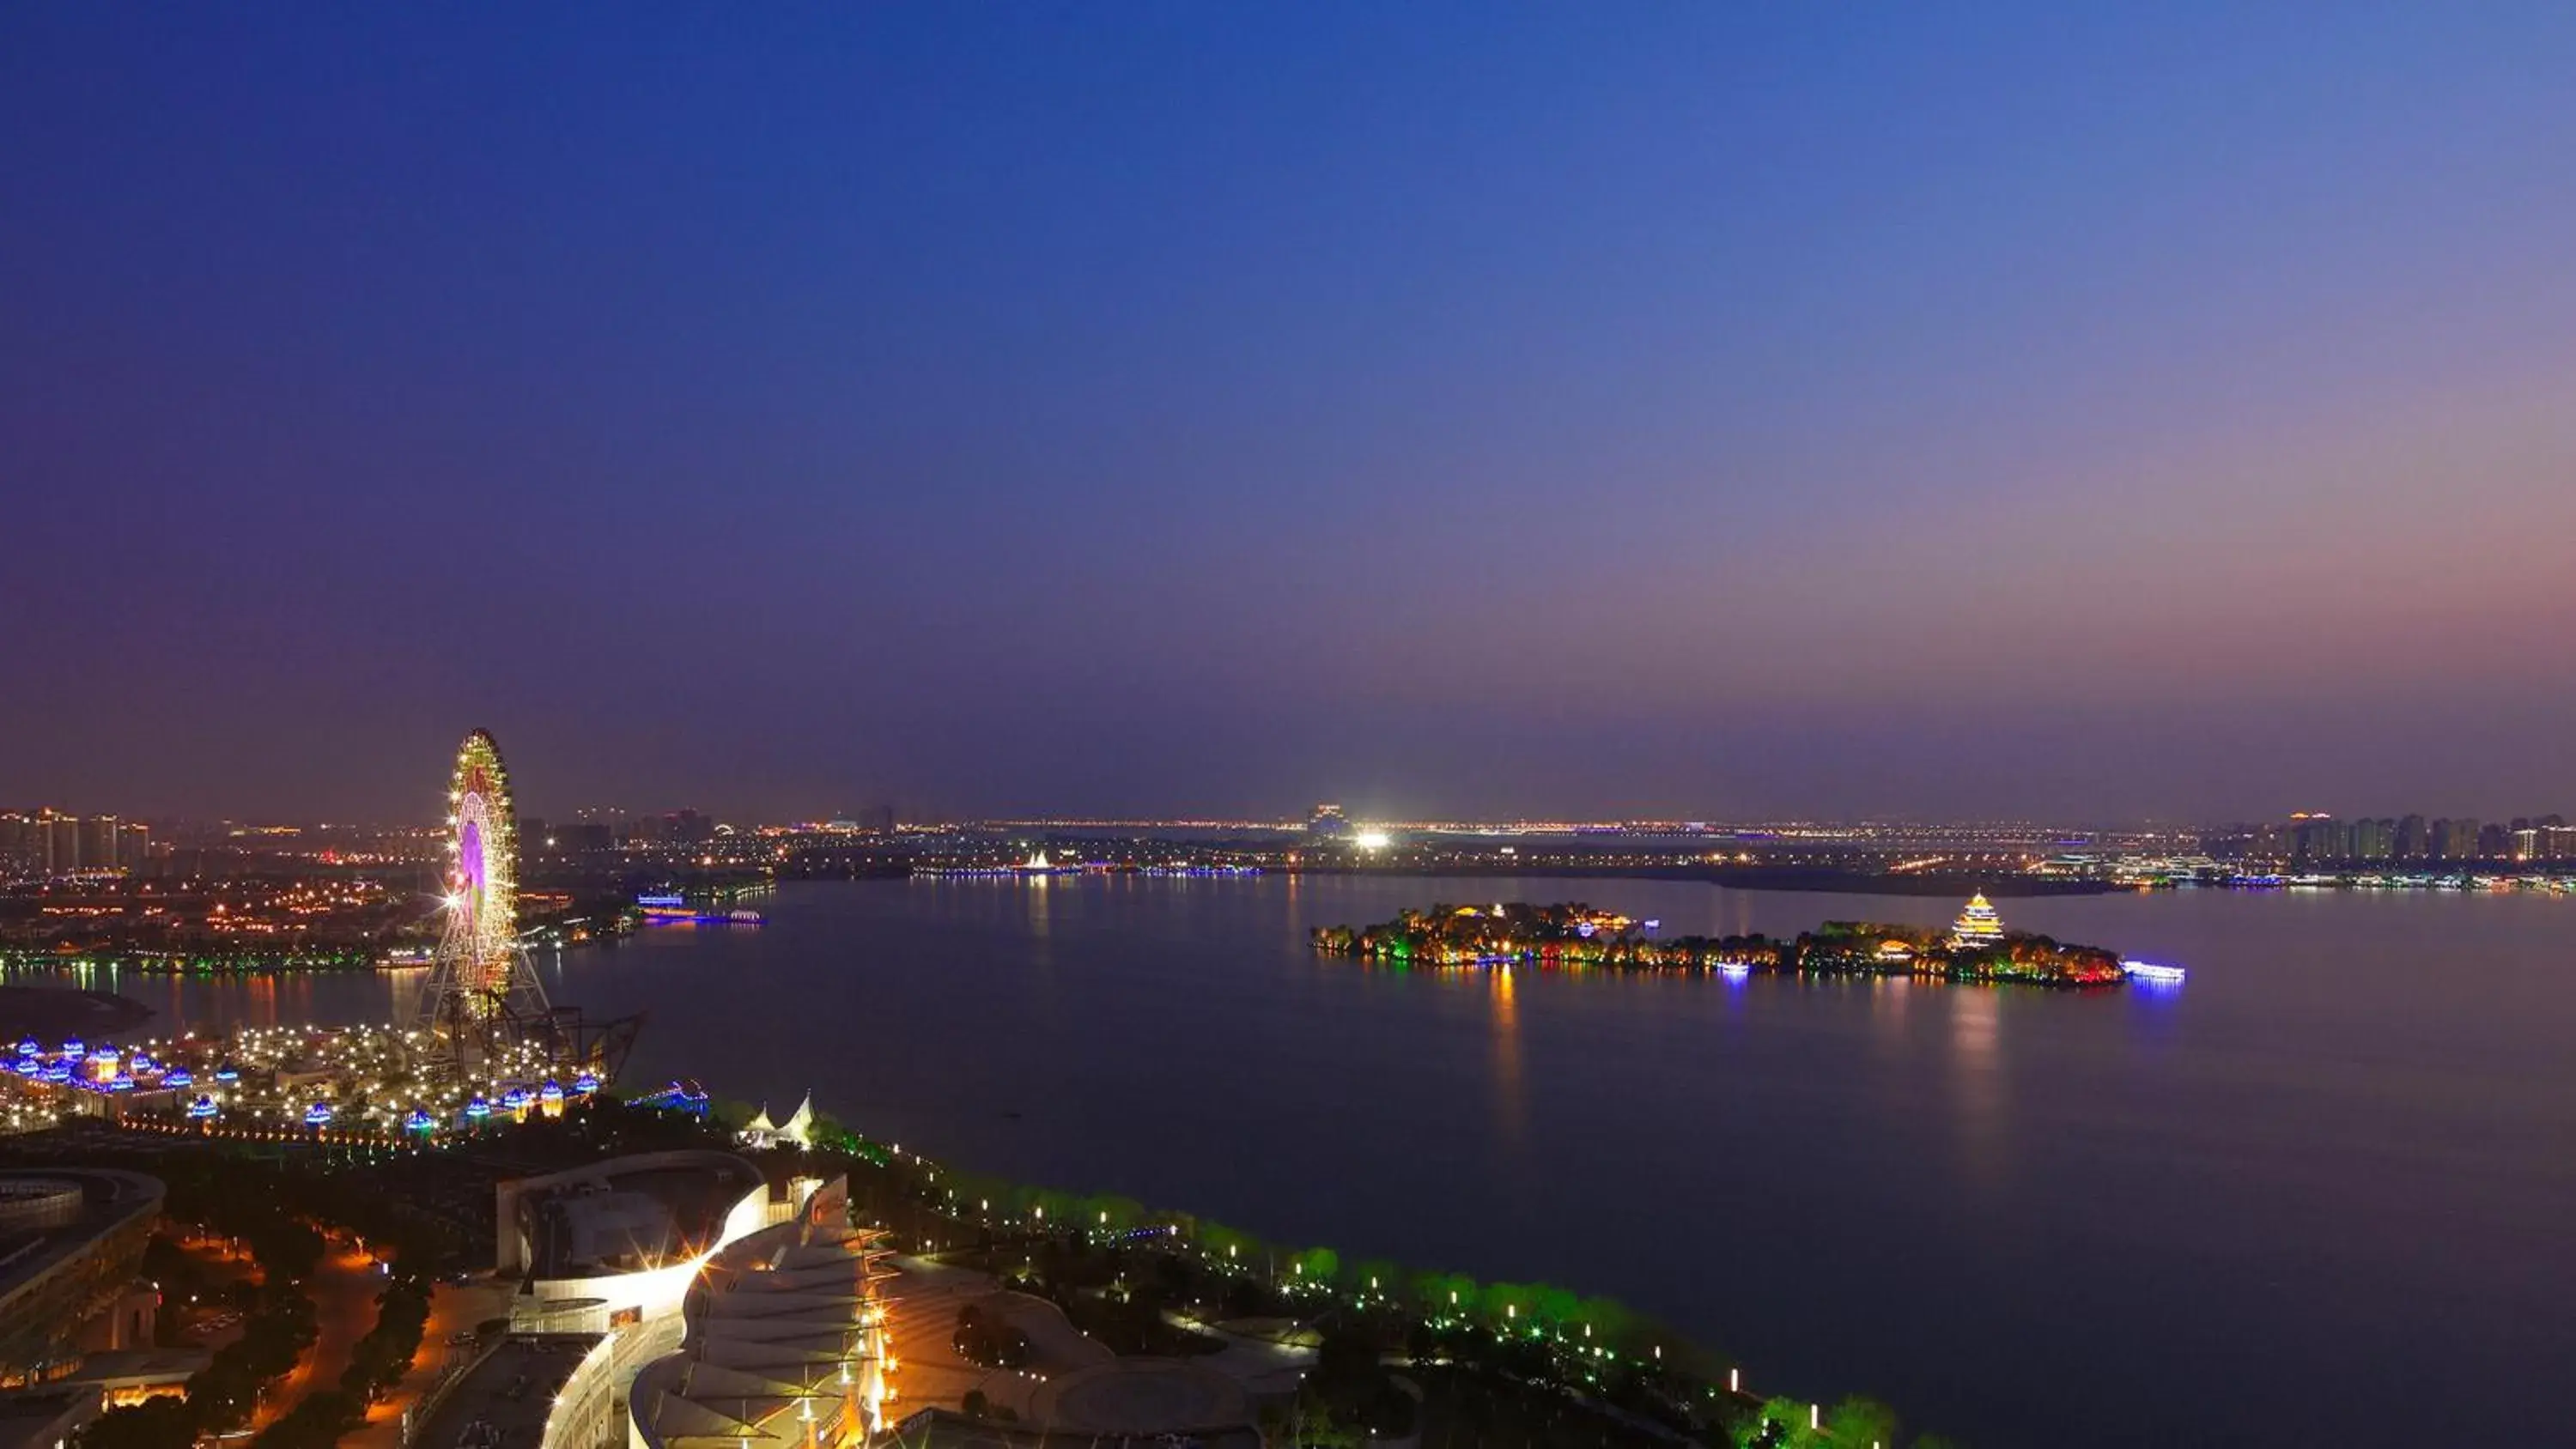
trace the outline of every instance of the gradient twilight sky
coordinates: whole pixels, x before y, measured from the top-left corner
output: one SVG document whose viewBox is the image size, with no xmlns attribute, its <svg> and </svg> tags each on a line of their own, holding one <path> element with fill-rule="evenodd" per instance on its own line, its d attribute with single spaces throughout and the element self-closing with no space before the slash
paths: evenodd
<svg viewBox="0 0 2576 1449">
<path fill-rule="evenodd" d="M 161 814 L 400 818 L 432 813 L 455 738 L 490 726 L 538 814 L 599 802 L 788 817 L 896 801 L 917 812 L 1291 812 L 1330 797 L 1369 813 L 2231 817 L 2290 811 L 2576 814 L 2576 15 L 2565 5 L 1848 6 L 1123 4 L 764 7 L 13 5 L 0 12 L 0 507 L 9 689 L 0 803 Z"/>
</svg>

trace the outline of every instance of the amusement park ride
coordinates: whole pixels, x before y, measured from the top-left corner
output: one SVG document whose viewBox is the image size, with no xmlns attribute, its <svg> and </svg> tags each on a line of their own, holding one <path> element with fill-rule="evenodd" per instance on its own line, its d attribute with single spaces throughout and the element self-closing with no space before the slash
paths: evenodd
<svg viewBox="0 0 2576 1449">
<path fill-rule="evenodd" d="M 449 795 L 450 861 L 442 907 L 445 926 L 411 1026 L 433 1040 L 448 1069 L 461 1079 L 487 1070 L 499 1058 L 535 1052 L 558 1066 L 613 1080 L 643 1022 L 640 1015 L 593 1023 L 576 1007 L 550 1004 L 518 934 L 516 898 L 517 825 L 506 771 L 493 736 L 479 728 L 465 738 L 456 759 Z"/>
</svg>

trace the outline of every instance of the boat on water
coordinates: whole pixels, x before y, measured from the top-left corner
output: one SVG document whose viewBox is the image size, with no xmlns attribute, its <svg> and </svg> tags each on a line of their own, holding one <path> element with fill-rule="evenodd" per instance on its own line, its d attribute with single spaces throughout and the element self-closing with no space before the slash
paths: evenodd
<svg viewBox="0 0 2576 1449">
<path fill-rule="evenodd" d="M 765 924 L 765 916 L 756 910 L 693 902 L 684 896 L 676 894 L 640 895 L 636 904 L 648 922 L 741 925 L 755 926 Z"/>
</svg>

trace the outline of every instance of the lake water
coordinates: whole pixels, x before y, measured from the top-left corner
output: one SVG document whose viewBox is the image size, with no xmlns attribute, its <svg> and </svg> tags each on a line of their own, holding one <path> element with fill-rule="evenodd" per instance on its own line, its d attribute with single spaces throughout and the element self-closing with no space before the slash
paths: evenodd
<svg viewBox="0 0 2576 1449">
<path fill-rule="evenodd" d="M 764 929 L 673 929 L 539 963 L 550 992 L 599 1012 L 650 1011 L 629 1082 L 686 1074 L 782 1113 L 806 1090 L 850 1124 L 967 1168 L 1193 1211 L 1294 1243 L 1618 1296 L 1743 1361 L 1748 1389 L 1816 1398 L 1863 1391 L 1982 1449 L 2063 1444 L 2568 1442 L 2558 1379 L 2576 1352 L 2576 900 L 2525 896 L 2189 893 L 2001 901 L 2008 924 L 2189 966 L 2187 987 L 2085 994 L 1942 985 L 1380 972 L 1308 952 L 1307 926 L 1384 920 L 1406 904 L 1576 897 L 1662 921 L 1663 932 L 1795 931 L 1831 916 L 1941 924 L 1955 901 L 1735 892 L 1677 882 L 1272 877 L 1254 880 L 893 881 L 785 886 Z M 384 977 L 225 984 L 128 979 L 118 985 L 181 1021 L 382 1019 L 396 987 Z"/>
</svg>

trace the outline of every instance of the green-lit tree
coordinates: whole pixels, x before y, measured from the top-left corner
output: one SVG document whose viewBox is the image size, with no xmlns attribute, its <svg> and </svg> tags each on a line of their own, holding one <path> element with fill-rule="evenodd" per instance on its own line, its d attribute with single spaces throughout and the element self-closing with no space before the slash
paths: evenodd
<svg viewBox="0 0 2576 1449">
<path fill-rule="evenodd" d="M 1895 1412 L 1888 1405 L 1863 1397 L 1854 1396 L 1843 1399 L 1826 1412 L 1824 1421 L 1827 1432 L 1836 1444 L 1851 1449 L 1868 1449 L 1874 1445 L 1897 1449 L 1899 1426 Z"/>
<path fill-rule="evenodd" d="M 1818 1449 L 1823 1442 L 1810 1426 L 1811 1406 L 1785 1397 L 1774 1397 L 1763 1404 L 1759 1410 L 1739 1421 L 1734 1430 L 1737 1449 Z"/>
<path fill-rule="evenodd" d="M 1289 1277 L 1304 1284 L 1327 1288 L 1332 1287 L 1340 1272 L 1340 1256 L 1331 1248 L 1315 1247 L 1292 1254 L 1287 1265 Z"/>
</svg>

